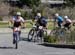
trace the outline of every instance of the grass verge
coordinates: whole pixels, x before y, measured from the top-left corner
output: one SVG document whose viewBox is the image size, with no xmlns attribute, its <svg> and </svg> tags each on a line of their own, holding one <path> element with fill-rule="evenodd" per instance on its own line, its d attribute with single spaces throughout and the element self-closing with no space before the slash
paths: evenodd
<svg viewBox="0 0 75 55">
<path fill-rule="evenodd" d="M 12 24 L 8 22 L 0 22 L 0 28 L 6 28 L 10 26 L 12 26 Z M 47 27 L 49 29 L 53 29 L 53 22 L 48 22 Z M 29 23 L 31 22 L 26 22 L 24 26 L 26 26 L 26 28 L 31 28 L 33 26 Z"/>
</svg>

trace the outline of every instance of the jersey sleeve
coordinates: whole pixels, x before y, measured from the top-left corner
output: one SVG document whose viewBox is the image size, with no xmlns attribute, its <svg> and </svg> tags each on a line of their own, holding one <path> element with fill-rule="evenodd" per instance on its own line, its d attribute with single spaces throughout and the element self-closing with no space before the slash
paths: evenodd
<svg viewBox="0 0 75 55">
<path fill-rule="evenodd" d="M 16 20 L 16 17 L 13 16 L 12 19 L 13 21 Z"/>
<path fill-rule="evenodd" d="M 21 16 L 21 21 L 24 22 L 25 22 L 23 18 Z"/>
<path fill-rule="evenodd" d="M 38 20 L 39 17 L 37 16 L 33 17 L 36 19 L 34 20 Z"/>
</svg>

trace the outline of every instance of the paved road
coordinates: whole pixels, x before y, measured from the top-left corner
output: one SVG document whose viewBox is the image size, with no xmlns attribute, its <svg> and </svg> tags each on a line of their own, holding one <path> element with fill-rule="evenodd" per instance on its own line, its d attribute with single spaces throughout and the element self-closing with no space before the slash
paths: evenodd
<svg viewBox="0 0 75 55">
<path fill-rule="evenodd" d="M 18 49 L 14 49 L 15 46 L 12 44 L 12 38 L 13 40 L 12 36 L 12 32 L 7 32 L 9 33 L 4 32 L 0 32 L 0 55 L 75 55 L 75 50 L 74 49 L 60 48 L 48 47 L 37 44 L 38 43 L 28 42 L 26 40 L 27 36 L 27 32 L 22 33 L 21 37 L 23 40 L 19 42 L 19 48 Z M 2 30 L 1 28 L 0 30 Z M 4 30 L 4 29 L 3 28 L 3 30 Z"/>
</svg>

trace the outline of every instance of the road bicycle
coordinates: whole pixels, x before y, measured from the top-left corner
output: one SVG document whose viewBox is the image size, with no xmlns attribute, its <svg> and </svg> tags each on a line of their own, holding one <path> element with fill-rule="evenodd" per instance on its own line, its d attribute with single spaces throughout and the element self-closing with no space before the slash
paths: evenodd
<svg viewBox="0 0 75 55">
<path fill-rule="evenodd" d="M 40 37 L 41 41 L 45 38 L 43 38 L 45 33 L 46 36 L 47 34 L 46 28 L 45 30 L 43 27 L 44 26 L 38 26 L 35 24 L 33 24 L 33 26 L 29 32 L 28 35 L 28 41 L 32 41 L 35 42 L 39 40 Z"/>
<path fill-rule="evenodd" d="M 52 30 L 51 29 L 50 36 L 51 36 L 55 38 L 57 42 L 67 43 L 68 42 L 68 38 L 70 38 L 71 34 L 71 30 L 69 30 L 64 27 L 62 28 L 57 27 L 55 28 Z"/>
</svg>

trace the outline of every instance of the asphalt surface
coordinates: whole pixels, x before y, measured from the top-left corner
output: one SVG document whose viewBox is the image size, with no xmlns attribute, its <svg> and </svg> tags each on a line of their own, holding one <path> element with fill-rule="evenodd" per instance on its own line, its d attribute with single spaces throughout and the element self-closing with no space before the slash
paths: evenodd
<svg viewBox="0 0 75 55">
<path fill-rule="evenodd" d="M 27 37 L 29 29 L 26 29 L 24 33 L 24 30 L 21 31 L 23 31 L 21 35 L 21 40 L 18 44 L 18 49 L 15 49 L 15 46 L 12 42 L 13 39 L 12 34 L 12 30 L 6 29 L 0 29 L 0 55 L 75 55 L 75 49 L 61 48 L 49 47 L 41 45 L 38 43 L 29 42 L 27 41 Z M 2 32 L 2 30 L 3 30 L 3 31 Z M 6 30 L 6 31 L 5 32 L 5 30 Z"/>
</svg>

